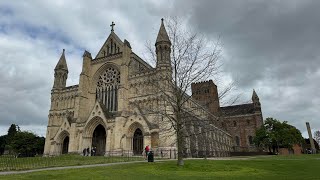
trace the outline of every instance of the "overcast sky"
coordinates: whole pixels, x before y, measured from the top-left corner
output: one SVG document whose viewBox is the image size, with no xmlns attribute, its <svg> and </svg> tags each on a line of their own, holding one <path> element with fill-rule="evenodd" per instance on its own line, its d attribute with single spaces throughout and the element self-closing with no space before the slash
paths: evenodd
<svg viewBox="0 0 320 180">
<path fill-rule="evenodd" d="M 31 1 L 0 1 L 0 135 L 6 134 L 11 123 L 19 124 L 22 130 L 29 130 L 44 136 L 46 129 L 50 100 L 50 93 L 53 83 L 54 68 L 61 54 L 62 49 L 66 49 L 66 57 L 69 70 L 67 85 L 78 84 L 83 52 L 88 49 L 94 57 L 110 33 L 110 22 L 115 21 L 115 32 L 122 40 L 127 39 L 130 43 L 134 52 L 143 57 L 146 51 L 145 47 L 146 41 L 155 41 L 162 17 L 175 16 L 182 17 L 190 28 L 212 39 L 219 37 L 223 47 L 223 76 L 226 82 L 232 80 L 237 83 L 235 94 L 241 93 L 241 98 L 238 103 L 249 102 L 254 88 L 260 98 L 264 118 L 273 117 L 282 121 L 286 121 L 295 126 L 306 136 L 305 122 L 309 121 L 313 130 L 320 130 L 320 117 L 319 113 L 320 101 L 319 93 L 320 89 L 320 1 L 298 0 L 233 1 L 193 0 L 162 1 L 156 0 L 126 1 L 113 0 L 107 1 L 70 1 L 60 0 L 50 1 L 35 0 Z"/>
</svg>

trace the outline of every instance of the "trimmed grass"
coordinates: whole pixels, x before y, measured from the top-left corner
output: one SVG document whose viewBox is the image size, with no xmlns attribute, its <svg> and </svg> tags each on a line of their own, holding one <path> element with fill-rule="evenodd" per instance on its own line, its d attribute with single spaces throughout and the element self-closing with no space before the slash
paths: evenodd
<svg viewBox="0 0 320 180">
<path fill-rule="evenodd" d="M 250 158 L 247 160 L 186 160 L 184 167 L 176 167 L 176 161 L 172 161 L 149 163 L 144 163 L 117 165 L 111 166 L 90 168 L 50 171 L 46 171 L 24 174 L 0 176 L 0 179 L 119 179 L 123 180 L 128 179 L 134 179 L 141 180 L 146 179 L 150 180 L 161 179 L 181 179 L 185 180 L 206 179 L 235 179 L 239 180 L 258 179 L 275 179 L 273 180 L 282 179 L 320 179 L 319 171 L 320 155 L 303 155 L 299 156 L 282 156 L 262 157 Z"/>
<path fill-rule="evenodd" d="M 15 158 L 11 156 L 0 156 L 0 171 L 24 170 L 33 169 L 46 168 L 51 167 L 74 166 L 80 165 L 97 164 L 102 164 L 118 162 L 139 161 L 143 161 L 143 157 L 113 157 L 95 156 L 91 157 L 76 155 L 60 155 L 62 156 L 50 157 L 33 157 L 19 158 Z"/>
</svg>

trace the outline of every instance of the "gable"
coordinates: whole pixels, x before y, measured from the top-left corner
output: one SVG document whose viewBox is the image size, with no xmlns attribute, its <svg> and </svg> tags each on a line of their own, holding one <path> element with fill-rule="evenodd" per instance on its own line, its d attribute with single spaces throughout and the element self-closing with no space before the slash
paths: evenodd
<svg viewBox="0 0 320 180">
<path fill-rule="evenodd" d="M 138 56 L 136 54 L 132 53 L 131 56 L 129 66 L 129 75 L 133 75 L 146 72 L 151 70 L 153 69 L 149 64 L 144 61 Z"/>
<path fill-rule="evenodd" d="M 123 43 L 117 35 L 113 32 L 111 32 L 109 36 L 99 51 L 95 58 L 95 59 L 100 58 L 106 57 L 109 56 L 120 53 L 123 51 Z"/>
<path fill-rule="evenodd" d="M 98 101 L 96 100 L 95 104 L 90 114 L 89 119 L 93 119 L 92 118 L 97 116 L 103 118 L 101 119 L 106 120 L 108 117 L 108 111 L 105 107 L 105 106 Z"/>
</svg>

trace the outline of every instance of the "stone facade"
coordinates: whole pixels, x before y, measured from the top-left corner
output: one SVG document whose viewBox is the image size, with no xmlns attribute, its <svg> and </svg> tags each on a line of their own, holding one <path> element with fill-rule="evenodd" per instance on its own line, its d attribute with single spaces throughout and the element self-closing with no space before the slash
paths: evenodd
<svg viewBox="0 0 320 180">
<path fill-rule="evenodd" d="M 212 80 L 203 82 L 193 83 L 191 87 L 192 91 L 192 98 L 202 105 L 206 107 L 209 111 L 220 118 L 220 126 L 233 136 L 233 150 L 237 152 L 248 152 L 257 151 L 257 150 L 253 142 L 253 138 L 257 129 L 263 125 L 263 120 L 260 101 L 255 91 L 253 89 L 252 99 L 252 103 L 229 106 L 224 107 L 220 107 L 219 98 L 217 87 Z"/>
<path fill-rule="evenodd" d="M 130 44 L 127 40 L 122 41 L 114 32 L 113 27 L 110 34 L 94 59 L 89 52 L 85 51 L 83 55 L 83 64 L 78 85 L 66 87 L 66 82 L 68 75 L 68 69 L 64 50 L 55 68 L 54 83 L 51 93 L 51 105 L 49 113 L 44 155 L 59 155 L 65 153 L 77 153 L 81 154 L 83 149 L 95 147 L 98 155 L 105 155 L 112 151 L 120 153 L 124 151 L 134 154 L 141 154 L 145 146 L 149 145 L 155 152 L 163 152 L 167 150 L 176 150 L 176 136 L 164 130 L 169 126 L 160 114 L 152 113 L 146 109 L 167 109 L 166 104 L 162 101 L 159 87 L 153 86 L 156 81 L 163 89 L 170 88 L 172 73 L 170 58 L 171 44 L 162 20 L 156 43 L 157 62 L 156 67 L 152 67 L 132 51 Z M 210 123 L 209 126 L 213 130 L 204 136 L 207 140 L 203 146 L 199 140 L 190 145 L 190 139 L 186 139 L 189 143 L 185 148 L 187 152 L 191 152 L 190 146 L 194 147 L 192 152 L 199 151 L 199 147 L 206 147 L 206 151 L 217 150 L 227 152 L 231 151 L 232 140 L 231 135 Z M 200 122 L 203 118 L 217 118 L 191 100 L 187 104 L 193 107 L 200 107 L 196 112 Z M 199 127 L 193 126 L 190 131 L 198 131 Z M 194 137 L 196 141 L 201 138 Z"/>
</svg>

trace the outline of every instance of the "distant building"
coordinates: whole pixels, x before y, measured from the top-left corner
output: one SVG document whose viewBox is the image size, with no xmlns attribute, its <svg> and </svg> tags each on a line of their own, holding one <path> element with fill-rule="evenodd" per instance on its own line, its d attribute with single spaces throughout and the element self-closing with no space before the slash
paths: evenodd
<svg viewBox="0 0 320 180">
<path fill-rule="evenodd" d="M 249 152 L 257 151 L 257 150 L 253 142 L 254 137 L 257 129 L 263 125 L 263 119 L 262 115 L 261 104 L 258 96 L 254 90 L 252 96 L 252 103 L 228 106 L 224 107 L 220 107 L 219 98 L 217 87 L 212 80 L 207 81 L 194 83 L 191 85 L 192 93 L 192 98 L 205 107 L 212 113 L 220 118 L 221 127 L 231 134 L 233 138 L 233 142 L 234 151 Z"/>
<path fill-rule="evenodd" d="M 297 155 L 302 154 L 303 150 L 301 146 L 302 145 L 296 144 L 295 144 L 291 147 L 293 148 L 281 148 L 280 146 L 279 150 L 279 154 L 282 155 Z"/>
</svg>

